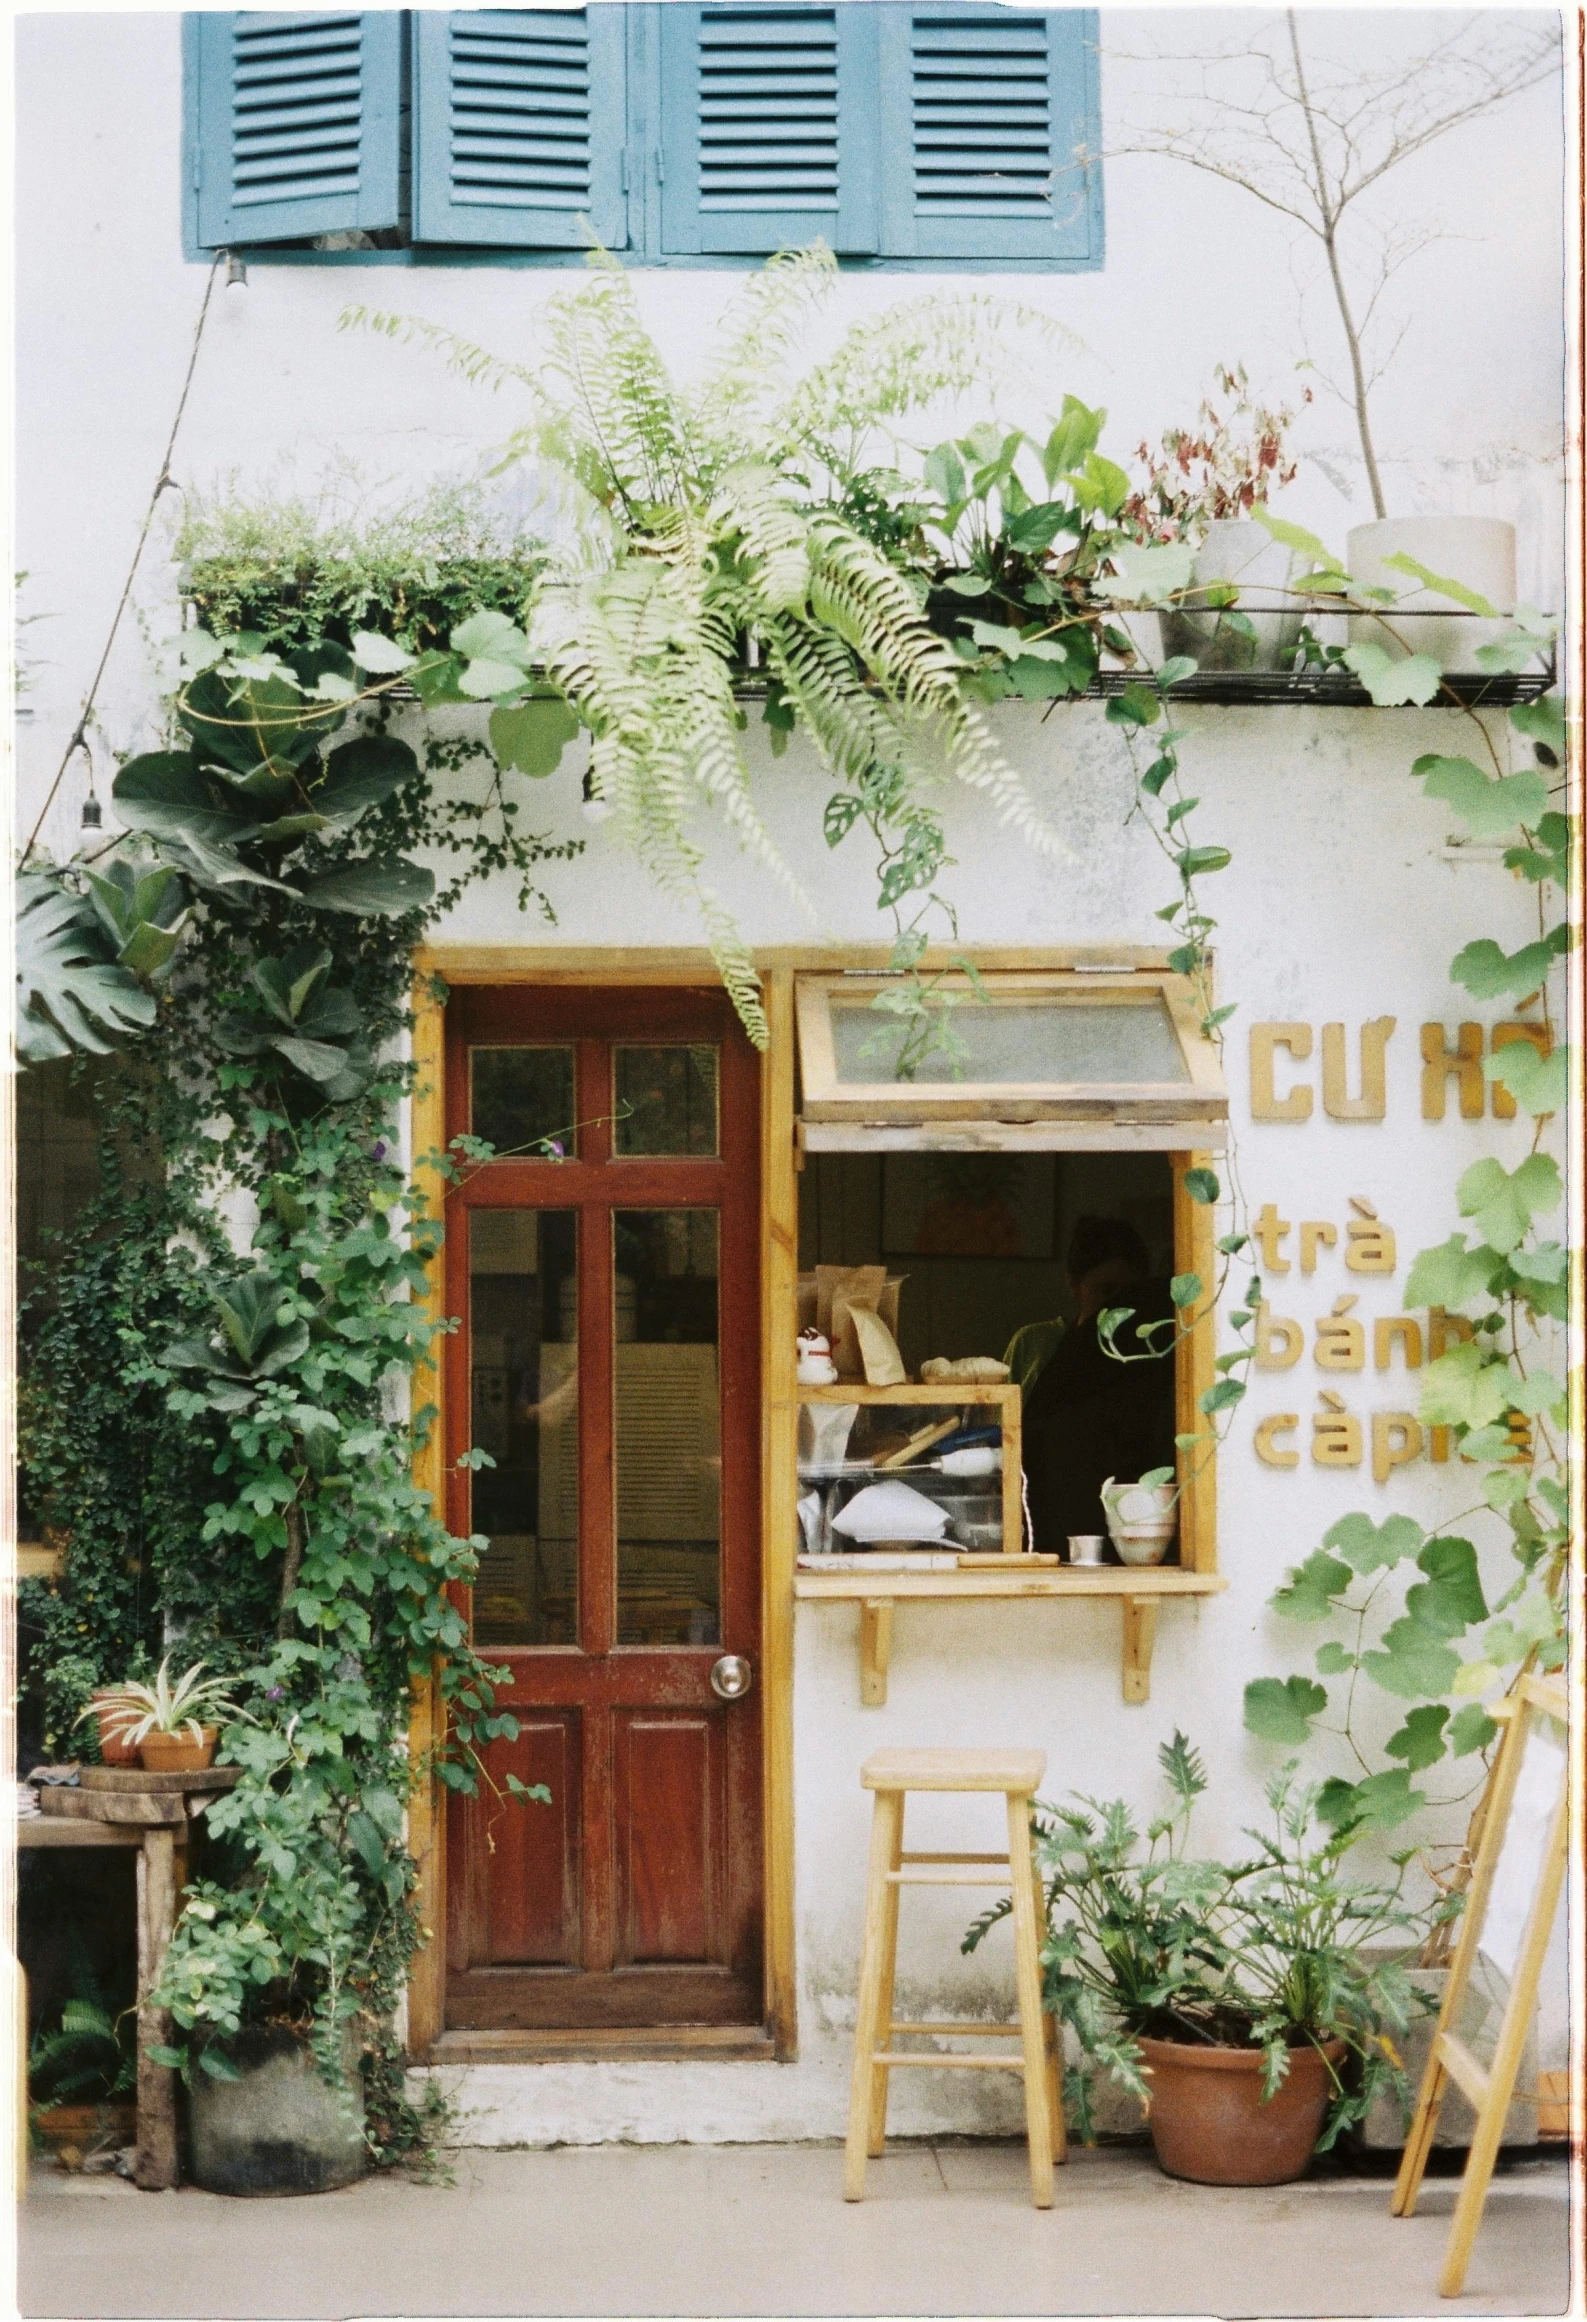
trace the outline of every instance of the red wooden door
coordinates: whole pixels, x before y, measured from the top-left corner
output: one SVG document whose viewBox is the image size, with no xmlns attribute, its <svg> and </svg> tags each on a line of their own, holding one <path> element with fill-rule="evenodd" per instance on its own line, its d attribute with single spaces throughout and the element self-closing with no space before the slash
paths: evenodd
<svg viewBox="0 0 1587 2322">
<path fill-rule="evenodd" d="M 519 1739 L 491 1746 L 479 1797 L 449 1800 L 447 2026 L 462 2029 L 638 2027 L 763 2021 L 759 1694 L 724 1701 L 711 1682 L 722 1656 L 759 1660 L 759 1064 L 719 991 L 513 990 L 455 991 L 448 1005 L 448 1131 L 488 1139 L 498 1156 L 467 1170 L 447 1205 L 447 1310 L 461 1321 L 447 1348 L 450 1526 L 488 1539 L 471 1598 L 475 1638 L 486 1658 L 511 1672 L 497 1699 L 520 1719 Z M 551 1806 L 517 1804 L 503 1794 L 506 1773 L 550 1787 Z M 456 1465 L 470 1449 L 492 1464 Z"/>
</svg>

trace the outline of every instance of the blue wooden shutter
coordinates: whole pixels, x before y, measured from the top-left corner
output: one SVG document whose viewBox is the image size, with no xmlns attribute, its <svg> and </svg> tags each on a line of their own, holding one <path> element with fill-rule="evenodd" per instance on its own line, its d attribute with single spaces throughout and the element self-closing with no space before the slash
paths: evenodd
<svg viewBox="0 0 1587 2322">
<path fill-rule="evenodd" d="M 415 241 L 551 249 L 583 247 L 591 233 L 609 249 L 627 247 L 623 173 L 626 138 L 625 9 L 608 1 L 581 10 L 419 11 L 415 20 Z"/>
<path fill-rule="evenodd" d="M 389 229 L 401 224 L 401 98 L 403 21 L 399 11 L 330 14 L 210 12 L 192 18 L 190 113 L 197 245 L 207 249 L 306 239 L 330 232 Z"/>
<path fill-rule="evenodd" d="M 1096 12 L 1082 9 L 1039 10 L 927 0 L 911 6 L 888 0 L 877 10 L 882 51 L 883 249 L 890 256 L 980 260 L 1017 259 L 1099 264 L 1102 232 Z"/>
<path fill-rule="evenodd" d="M 761 254 L 823 238 L 838 252 L 871 253 L 877 248 L 875 117 L 877 8 L 844 0 L 825 6 L 733 3 L 696 5 L 670 0 L 660 9 L 661 123 L 659 154 L 663 254 Z"/>
</svg>

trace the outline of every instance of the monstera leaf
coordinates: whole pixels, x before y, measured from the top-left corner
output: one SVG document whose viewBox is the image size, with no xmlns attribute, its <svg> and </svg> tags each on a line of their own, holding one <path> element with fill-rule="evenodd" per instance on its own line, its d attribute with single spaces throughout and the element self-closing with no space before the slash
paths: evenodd
<svg viewBox="0 0 1587 2322">
<path fill-rule="evenodd" d="M 22 1063 L 42 1063 L 77 1053 L 109 1054 L 124 1036 L 147 1029 L 155 1021 L 156 1003 L 129 965 L 119 964 L 90 902 L 47 877 L 25 873 L 17 881 L 16 956 L 17 963 L 16 1046 Z"/>
</svg>

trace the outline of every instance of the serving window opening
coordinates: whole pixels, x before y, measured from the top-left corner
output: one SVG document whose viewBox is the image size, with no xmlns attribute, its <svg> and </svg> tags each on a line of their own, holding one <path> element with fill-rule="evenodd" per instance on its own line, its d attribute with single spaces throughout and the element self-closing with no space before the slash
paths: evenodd
<svg viewBox="0 0 1587 2322">
<path fill-rule="evenodd" d="M 799 1260 L 806 1307 L 816 1283 L 849 1284 L 861 1295 L 881 1276 L 880 1306 L 906 1377 L 885 1399 L 847 1406 L 841 1381 L 801 1419 L 802 1519 L 813 1553 L 859 1550 L 887 1536 L 843 1528 L 844 1507 L 881 1478 L 946 1510 L 941 1552 L 1030 1549 L 1068 1559 L 1070 1538 L 1101 1539 L 1103 1563 L 1118 1564 L 1100 1495 L 1105 1482 L 1176 1468 L 1176 1367 L 1170 1280 L 1175 1271 L 1173 1164 L 1166 1153 L 924 1153 L 825 1152 L 808 1155 L 799 1183 Z M 963 1408 L 911 1404 L 909 1382 L 929 1382 L 941 1363 L 960 1369 L 977 1361 L 1006 1365 L 1010 1398 L 975 1406 L 976 1382 L 962 1379 Z M 1136 1325 L 1162 1321 L 1160 1359 L 1118 1361 L 1098 1339 L 1097 1316 L 1127 1306 L 1135 1318 L 1116 1332 L 1121 1351 L 1136 1350 Z M 983 1455 L 1016 1434 L 1025 1490 L 1007 1507 L 1001 1472 Z M 930 1518 L 893 1493 L 892 1514 L 925 1525 Z M 889 1504 L 875 1501 L 878 1523 L 889 1521 Z M 1162 1562 L 1179 1561 L 1177 1538 Z"/>
<path fill-rule="evenodd" d="M 899 982 L 873 970 L 810 974 L 797 978 L 799 1215 L 799 1566 L 836 1584 L 845 1565 L 870 1583 L 887 1565 L 921 1581 L 996 1559 L 999 1585 L 1023 1584 L 1005 1562 L 1087 1568 L 1099 1586 L 1123 1564 L 1168 1590 L 1214 1572 L 1210 1462 L 1197 1400 L 1211 1381 L 1212 1212 L 1192 1199 L 1193 1175 L 1224 1144 L 1228 1104 L 1215 1042 L 1203 1035 L 1193 993 L 1160 955 L 1139 953 L 1023 968 L 932 972 L 929 1018 L 897 1004 Z M 1206 1289 L 1176 1308 L 1170 1290 L 1194 1275 Z"/>
</svg>

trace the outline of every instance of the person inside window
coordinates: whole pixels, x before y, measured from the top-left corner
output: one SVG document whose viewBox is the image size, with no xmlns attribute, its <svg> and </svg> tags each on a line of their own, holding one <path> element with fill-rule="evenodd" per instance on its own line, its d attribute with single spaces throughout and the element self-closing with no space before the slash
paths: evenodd
<svg viewBox="0 0 1587 2322">
<path fill-rule="evenodd" d="M 1140 1324 L 1174 1316 L 1167 1283 L 1150 1281 L 1147 1254 L 1137 1230 L 1123 1219 L 1089 1215 L 1077 1219 L 1064 1259 L 1076 1318 L 1057 1338 L 1023 1400 L 1023 1452 L 1036 1550 L 1064 1554 L 1068 1536 L 1107 1534 L 1099 1490 L 1110 1477 L 1124 1483 L 1175 1462 L 1174 1358 L 1170 1350 L 1159 1359 L 1124 1362 L 1109 1354 L 1097 1332 L 1097 1317 L 1108 1308 L 1130 1307 L 1134 1316 L 1118 1328 L 1113 1341 L 1123 1353 L 1145 1352 L 1135 1332 Z M 1149 1343 L 1172 1348 L 1171 1332 L 1154 1332 Z"/>
</svg>

